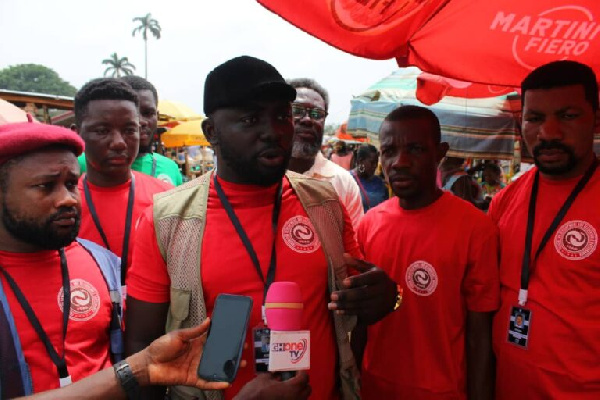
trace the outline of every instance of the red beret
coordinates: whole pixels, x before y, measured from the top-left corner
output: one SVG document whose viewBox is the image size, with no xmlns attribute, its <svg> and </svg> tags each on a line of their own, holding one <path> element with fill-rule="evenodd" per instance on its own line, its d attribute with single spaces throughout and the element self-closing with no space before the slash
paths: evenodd
<svg viewBox="0 0 600 400">
<path fill-rule="evenodd" d="M 83 152 L 84 147 L 84 143 L 80 136 L 75 132 L 69 129 L 63 127 L 38 123 L 23 122 L 10 124 L 0 125 L 0 166 L 11 159 L 27 153 L 30 153 L 42 148 L 53 145 L 63 145 L 72 149 L 74 153 L 78 156 Z"/>
</svg>

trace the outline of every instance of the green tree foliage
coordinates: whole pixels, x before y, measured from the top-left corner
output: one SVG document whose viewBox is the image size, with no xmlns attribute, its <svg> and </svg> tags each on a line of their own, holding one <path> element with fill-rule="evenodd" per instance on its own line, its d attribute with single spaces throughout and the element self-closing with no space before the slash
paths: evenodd
<svg viewBox="0 0 600 400">
<path fill-rule="evenodd" d="M 111 54 L 110 58 L 102 60 L 102 64 L 109 65 L 104 72 L 104 76 L 108 76 L 110 74 L 111 77 L 116 77 L 118 78 L 124 75 L 132 75 L 134 70 L 135 70 L 135 66 L 129 62 L 128 57 L 118 57 L 116 52 Z"/>
<path fill-rule="evenodd" d="M 139 24 L 132 32 L 132 36 L 135 37 L 136 33 L 140 33 L 144 41 L 145 55 L 145 78 L 147 78 L 148 65 L 147 56 L 147 46 L 148 32 L 150 32 L 156 39 L 160 39 L 161 35 L 161 29 L 160 25 L 157 20 L 153 19 L 150 13 L 148 13 L 142 17 L 137 17 L 133 18 L 132 22 L 138 22 Z"/>
<path fill-rule="evenodd" d="M 28 92 L 33 92 L 56 95 L 69 96 L 74 96 L 77 91 L 75 87 L 62 79 L 54 70 L 39 64 L 21 64 L 8 67 L 0 70 L 0 89 Z"/>
</svg>

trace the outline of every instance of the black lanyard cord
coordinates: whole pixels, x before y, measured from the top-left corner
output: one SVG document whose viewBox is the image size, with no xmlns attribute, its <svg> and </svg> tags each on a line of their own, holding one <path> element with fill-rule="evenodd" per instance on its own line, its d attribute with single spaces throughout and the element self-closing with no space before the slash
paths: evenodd
<svg viewBox="0 0 600 400">
<path fill-rule="evenodd" d="M 5 269 L 0 266 L 0 271 L 3 275 L 11 288 L 28 319 L 40 339 L 43 343 L 49 356 L 56 367 L 60 379 L 69 377 L 68 371 L 65 358 L 65 347 L 68 321 L 70 312 L 71 300 L 70 282 L 66 256 L 62 247 L 59 251 L 63 289 L 63 343 L 62 356 L 59 356 L 31 306 L 14 280 Z"/>
<path fill-rule="evenodd" d="M 135 196 L 135 178 L 132 173 L 128 197 L 128 201 L 126 213 L 124 238 L 123 239 L 121 259 L 121 283 L 125 284 L 126 270 L 128 262 L 129 248 L 129 240 L 131 232 L 132 218 Z M 107 249 L 111 251 L 110 246 L 106 236 L 103 230 L 95 207 L 93 202 L 87 181 L 87 175 L 83 179 L 83 184 L 85 199 L 93 221 Z"/>
<path fill-rule="evenodd" d="M 536 210 L 536 204 L 539 187 L 539 171 L 536 171 L 532 188 L 528 211 L 528 216 L 525 246 L 522 263 L 521 280 L 521 289 L 519 292 L 519 305 L 524 306 L 527 300 L 529 280 L 531 274 L 530 270 L 540 254 L 574 202 L 577 197 L 587 184 L 593 175 L 597 167 L 597 160 L 594 161 L 574 188 L 570 194 L 546 231 L 534 256 L 533 261 L 531 258 L 532 244 Z"/>
<path fill-rule="evenodd" d="M 275 201 L 271 220 L 273 233 L 274 237 L 272 246 L 271 257 L 266 279 L 263 273 L 256 253 L 254 248 L 241 224 L 240 220 L 235 213 L 231 204 L 228 200 L 219 182 L 215 172 L 214 179 L 214 185 L 221 202 L 245 247 L 260 278 L 264 285 L 263 302 L 266 298 L 266 294 L 270 285 L 273 283 L 275 277 L 276 263 L 276 245 L 278 221 L 281 207 L 282 197 L 282 181 L 277 187 Z"/>
</svg>

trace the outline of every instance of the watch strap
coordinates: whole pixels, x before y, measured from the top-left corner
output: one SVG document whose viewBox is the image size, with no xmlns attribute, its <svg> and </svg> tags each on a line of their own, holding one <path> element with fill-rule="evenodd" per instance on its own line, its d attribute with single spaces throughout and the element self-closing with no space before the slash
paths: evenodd
<svg viewBox="0 0 600 400">
<path fill-rule="evenodd" d="M 128 399 L 135 400 L 139 399 L 140 393 L 140 387 L 138 381 L 137 381 L 129 364 L 124 360 L 117 363 L 113 366 L 115 373 L 117 379 L 124 390 L 126 394 Z"/>
</svg>

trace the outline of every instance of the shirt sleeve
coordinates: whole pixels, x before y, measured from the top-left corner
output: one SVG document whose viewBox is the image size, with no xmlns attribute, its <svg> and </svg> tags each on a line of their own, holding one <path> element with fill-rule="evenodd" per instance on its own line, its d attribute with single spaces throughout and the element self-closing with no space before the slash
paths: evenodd
<svg viewBox="0 0 600 400">
<path fill-rule="evenodd" d="M 173 179 L 173 183 L 176 187 L 182 184 L 182 175 L 177 164 L 173 161 L 171 160 L 167 160 L 172 162 L 170 164 L 171 173 L 172 174 L 170 174 Z"/>
<path fill-rule="evenodd" d="M 345 251 L 351 255 L 356 258 L 362 258 L 363 257 L 357 241 L 352 221 L 346 209 L 345 209 L 341 203 L 342 207 L 344 223 L 344 230 L 343 234 L 344 246 Z"/>
<path fill-rule="evenodd" d="M 477 224 L 480 226 L 472 232 L 469 246 L 470 250 L 468 263 L 462 289 L 465 297 L 468 310 L 476 312 L 484 312 L 495 311 L 499 306 L 499 288 L 500 290 L 498 259 L 498 235 L 496 227 L 486 215 L 483 223 Z"/>
<path fill-rule="evenodd" d="M 364 214 L 364 210 L 361 198 L 360 190 L 353 177 L 349 173 L 344 178 L 344 185 L 345 189 L 342 201 L 351 220 L 354 231 L 356 232 L 359 226 L 360 221 Z"/>
<path fill-rule="evenodd" d="M 132 264 L 127 273 L 127 291 L 128 295 L 138 300 L 154 303 L 162 303 L 169 302 L 170 298 L 170 277 L 169 277 L 166 264 L 160 252 L 156 238 L 152 213 L 153 209 L 151 205 L 145 210 L 140 218 L 136 232 Z"/>
</svg>

